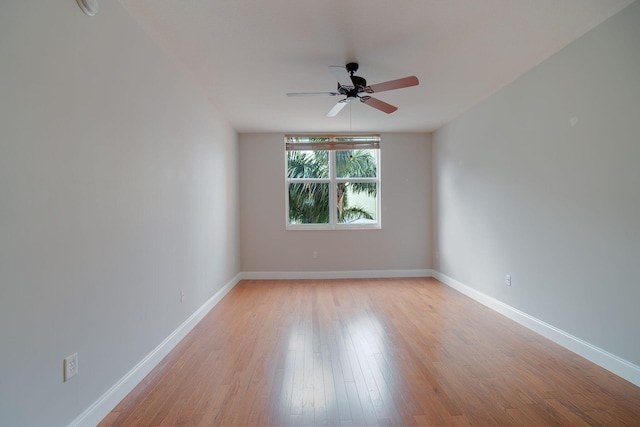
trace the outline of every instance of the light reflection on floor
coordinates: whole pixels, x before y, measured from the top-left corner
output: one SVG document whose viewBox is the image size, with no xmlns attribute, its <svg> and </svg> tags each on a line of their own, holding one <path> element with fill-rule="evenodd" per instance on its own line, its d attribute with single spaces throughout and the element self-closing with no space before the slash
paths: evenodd
<svg viewBox="0 0 640 427">
<path fill-rule="evenodd" d="M 389 417 L 389 410 L 384 403 L 392 400 L 395 381 L 387 381 L 389 376 L 394 370 L 395 361 L 392 353 L 389 349 L 390 338 L 377 317 L 370 312 L 365 315 L 334 321 L 300 324 L 290 327 L 287 339 L 287 356 L 284 366 L 283 385 L 281 390 L 279 406 L 281 419 L 304 424 L 325 424 L 319 417 L 334 413 L 341 419 L 351 419 L 353 413 L 369 409 L 370 415 L 377 419 Z M 369 408 L 361 408 L 363 400 L 368 403 Z"/>
</svg>

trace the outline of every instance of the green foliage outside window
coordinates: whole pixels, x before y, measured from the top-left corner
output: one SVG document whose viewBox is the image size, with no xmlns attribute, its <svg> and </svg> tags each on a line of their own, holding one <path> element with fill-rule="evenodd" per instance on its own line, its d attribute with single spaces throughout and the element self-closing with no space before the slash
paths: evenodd
<svg viewBox="0 0 640 427">
<path fill-rule="evenodd" d="M 294 224 L 326 224 L 330 222 L 330 215 L 329 184 L 326 180 L 330 177 L 329 164 L 330 150 L 310 150 L 308 151 L 287 151 L 287 167 L 288 178 L 301 179 L 308 179 L 308 182 L 293 182 L 289 184 L 289 223 Z M 357 182 L 356 178 L 375 178 L 377 174 L 377 161 L 374 155 L 375 150 L 366 150 L 341 150 L 335 151 L 336 202 L 337 216 L 338 223 L 349 223 L 362 219 L 375 220 L 375 212 L 371 212 L 364 207 L 357 204 L 351 204 L 349 195 L 364 195 L 375 198 L 377 194 L 377 182 Z"/>
</svg>

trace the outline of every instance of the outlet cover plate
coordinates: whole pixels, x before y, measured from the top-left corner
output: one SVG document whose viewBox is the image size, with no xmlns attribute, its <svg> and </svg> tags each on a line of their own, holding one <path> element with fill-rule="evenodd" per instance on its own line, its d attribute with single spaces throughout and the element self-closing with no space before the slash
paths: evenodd
<svg viewBox="0 0 640 427">
<path fill-rule="evenodd" d="M 78 373 L 78 353 L 74 353 L 66 357 L 63 362 L 63 381 L 66 382 L 70 380 L 74 376 Z"/>
</svg>

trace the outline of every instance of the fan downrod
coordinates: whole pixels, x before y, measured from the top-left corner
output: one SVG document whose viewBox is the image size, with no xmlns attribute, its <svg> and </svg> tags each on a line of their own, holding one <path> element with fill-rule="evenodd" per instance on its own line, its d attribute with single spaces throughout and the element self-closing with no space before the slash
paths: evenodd
<svg viewBox="0 0 640 427">
<path fill-rule="evenodd" d="M 349 97 L 357 97 L 358 93 L 364 92 L 367 85 L 366 80 L 361 77 L 353 75 L 359 69 L 359 64 L 354 62 L 350 62 L 345 65 L 345 68 L 349 74 L 353 84 L 354 88 L 351 90 L 347 90 L 343 93 Z"/>
</svg>

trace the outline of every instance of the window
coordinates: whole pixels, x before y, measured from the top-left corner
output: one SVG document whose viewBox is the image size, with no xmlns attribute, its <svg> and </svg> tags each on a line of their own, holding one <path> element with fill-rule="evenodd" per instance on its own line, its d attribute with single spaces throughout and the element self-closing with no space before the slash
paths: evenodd
<svg viewBox="0 0 640 427">
<path fill-rule="evenodd" d="M 345 229 L 380 228 L 380 212 L 379 135 L 287 135 L 285 139 L 286 167 L 286 197 L 287 229 Z"/>
</svg>

